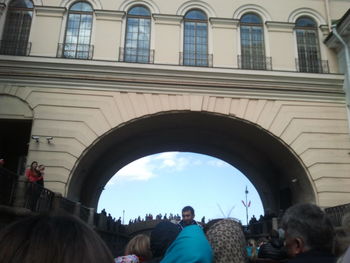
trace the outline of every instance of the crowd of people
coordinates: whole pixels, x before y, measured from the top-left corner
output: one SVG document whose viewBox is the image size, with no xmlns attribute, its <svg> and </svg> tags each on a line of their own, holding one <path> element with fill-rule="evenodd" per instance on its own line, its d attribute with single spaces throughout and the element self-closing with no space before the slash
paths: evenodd
<svg viewBox="0 0 350 263">
<path fill-rule="evenodd" d="M 326 263 L 331 262 L 346 263 L 350 262 L 350 214 L 344 216 L 343 223 L 345 227 L 341 241 L 342 245 L 340 250 L 339 242 L 336 238 L 334 228 L 322 209 L 312 204 L 298 204 L 288 209 L 283 216 L 279 230 L 271 232 L 268 240 L 248 240 L 247 246 L 241 223 L 231 219 L 218 219 L 210 221 L 203 227 L 194 220 L 195 215 L 192 207 L 185 207 L 182 211 L 182 220 L 175 224 L 168 220 L 160 221 L 149 236 L 141 234 L 134 236 L 127 245 L 123 256 L 113 258 L 110 251 L 98 235 L 86 224 L 73 216 L 63 215 L 38 215 L 18 221 L 0 231 L 0 263 L 32 262 L 41 263 L 47 262 L 58 263 L 73 263 L 77 262 L 92 263 L 137 263 L 141 262 L 150 263 L 160 262 L 165 263 L 226 263 L 269 262 L 310 263 L 317 262 Z M 336 250 L 339 255 L 334 255 Z"/>
</svg>

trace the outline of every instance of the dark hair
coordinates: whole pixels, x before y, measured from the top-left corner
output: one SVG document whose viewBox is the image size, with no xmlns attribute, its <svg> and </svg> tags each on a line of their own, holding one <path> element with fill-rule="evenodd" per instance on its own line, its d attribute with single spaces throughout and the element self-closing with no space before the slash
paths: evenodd
<svg viewBox="0 0 350 263">
<path fill-rule="evenodd" d="M 191 215 L 194 215 L 194 209 L 190 206 L 186 206 L 182 209 L 182 213 L 188 211 L 189 211 L 193 214 Z"/>
<path fill-rule="evenodd" d="M 164 256 L 167 249 L 176 238 L 178 235 L 180 231 L 179 227 L 169 221 L 163 221 L 159 223 L 158 223 L 156 227 L 152 230 L 150 239 L 151 251 L 153 255 L 154 258 L 161 258 Z"/>
<path fill-rule="evenodd" d="M 20 220 L 4 228 L 0 233 L 0 263 L 27 263 L 31 262 L 42 263 L 76 263 L 80 262 L 89 263 L 113 263 L 114 261 L 110 251 L 102 240 L 89 226 L 79 219 L 68 215 L 38 215 Z"/>
<path fill-rule="evenodd" d="M 327 216 L 321 209 L 321 208 L 313 204 L 298 204 L 289 208 L 286 212 L 282 219 L 282 226 L 289 236 L 302 238 L 305 243 L 305 246 L 309 249 L 316 249 L 326 251 L 331 251 L 334 237 L 334 229 L 331 222 Z"/>
<path fill-rule="evenodd" d="M 38 162 L 37 161 L 33 161 L 30 166 L 30 169 L 33 169 L 33 167 L 32 167 L 35 162 L 38 166 Z"/>
</svg>

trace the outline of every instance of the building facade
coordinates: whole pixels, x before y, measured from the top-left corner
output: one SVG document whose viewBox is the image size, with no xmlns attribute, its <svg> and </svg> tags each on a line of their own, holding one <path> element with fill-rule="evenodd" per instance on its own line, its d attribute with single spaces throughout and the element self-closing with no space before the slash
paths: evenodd
<svg viewBox="0 0 350 263">
<path fill-rule="evenodd" d="M 346 97 L 343 89 L 344 77 L 336 52 L 323 43 L 331 31 L 332 21 L 340 19 L 350 7 L 349 1 L 343 0 L 248 1 L 183 1 L 129 0 L 123 1 L 13 0 L 3 2 L 0 17 L 0 119 L 2 123 L 2 152 L 21 171 L 20 164 L 25 159 L 28 166 L 34 159 L 47 166 L 46 187 L 95 208 L 102 189 L 115 172 L 131 161 L 148 154 L 172 150 L 200 152 L 218 157 L 232 164 L 243 172 L 255 185 L 261 197 L 265 208 L 277 211 L 297 202 L 310 201 L 325 207 L 350 202 L 350 144 Z M 26 138 L 22 143 L 18 138 Z"/>
</svg>

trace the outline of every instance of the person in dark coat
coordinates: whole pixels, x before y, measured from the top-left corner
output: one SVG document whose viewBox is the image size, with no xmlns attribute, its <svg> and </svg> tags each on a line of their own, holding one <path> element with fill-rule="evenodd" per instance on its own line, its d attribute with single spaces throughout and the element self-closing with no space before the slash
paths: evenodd
<svg viewBox="0 0 350 263">
<path fill-rule="evenodd" d="M 161 261 L 165 254 L 168 248 L 177 237 L 180 232 L 180 230 L 176 224 L 174 224 L 169 221 L 162 221 L 152 230 L 150 238 L 150 242 L 151 250 L 153 257 L 151 260 L 147 261 L 147 263 L 157 263 Z"/>
<path fill-rule="evenodd" d="M 268 242 L 264 244 L 259 248 L 258 257 L 259 258 L 263 258 L 275 260 L 282 260 L 287 258 L 287 255 L 283 247 L 283 241 L 279 238 L 279 234 L 276 230 L 272 230 L 269 236 L 269 238 Z"/>
<path fill-rule="evenodd" d="M 291 259 L 287 263 L 336 263 L 336 258 L 332 253 L 332 247 L 334 239 L 334 229 L 328 217 L 321 209 L 321 208 L 313 204 L 297 204 L 297 205 L 290 207 L 286 212 L 282 219 L 282 227 L 285 231 L 285 244 L 288 255 Z"/>
</svg>

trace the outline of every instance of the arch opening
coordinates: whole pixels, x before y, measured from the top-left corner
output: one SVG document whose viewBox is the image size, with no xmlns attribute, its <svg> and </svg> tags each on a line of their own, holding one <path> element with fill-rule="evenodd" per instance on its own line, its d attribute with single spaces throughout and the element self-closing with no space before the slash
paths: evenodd
<svg viewBox="0 0 350 263">
<path fill-rule="evenodd" d="M 106 210 L 110 214 L 121 218 L 122 223 L 137 221 L 139 217 L 150 215 L 156 216 L 161 214 L 169 219 L 179 218 L 183 207 L 190 205 L 195 209 L 195 217 L 197 221 L 205 222 L 217 218 L 234 218 L 246 225 L 254 214 L 257 219 L 264 213 L 260 197 L 254 186 L 240 171 L 222 160 L 206 155 L 187 152 L 164 152 L 143 157 L 125 166 L 112 177 L 105 187 L 98 202 L 98 211 Z M 114 200 L 123 200 L 118 203 Z"/>
<path fill-rule="evenodd" d="M 68 198 L 78 201 L 87 206 L 96 208 L 101 193 L 105 185 L 116 172 L 129 163 L 144 156 L 168 151 L 191 152 L 209 155 L 225 161 L 238 169 L 250 180 L 257 190 L 263 203 L 264 209 L 276 213 L 298 202 L 316 202 L 313 186 L 309 178 L 307 171 L 301 162 L 291 149 L 280 140 L 259 126 L 241 119 L 215 114 L 184 111 L 186 112 L 168 112 L 139 118 L 114 129 L 100 138 L 89 148 L 85 152 L 72 172 L 67 191 Z"/>
</svg>

